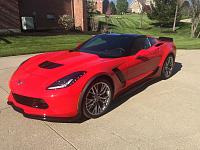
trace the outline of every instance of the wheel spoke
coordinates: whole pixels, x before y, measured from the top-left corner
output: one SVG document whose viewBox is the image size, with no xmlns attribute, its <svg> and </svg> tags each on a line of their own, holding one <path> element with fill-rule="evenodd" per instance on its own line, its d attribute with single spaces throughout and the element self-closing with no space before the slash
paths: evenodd
<svg viewBox="0 0 200 150">
<path fill-rule="evenodd" d="M 89 114 L 94 115 L 98 115 L 102 113 L 108 106 L 110 102 L 111 98 L 111 93 L 110 88 L 107 84 L 103 82 L 99 82 L 99 83 L 94 84 L 90 89 L 86 96 L 86 100 L 85 104 L 86 106 L 86 110 L 87 110 Z"/>
<path fill-rule="evenodd" d="M 103 84 L 100 91 L 100 94 L 104 93 L 104 92 L 106 89 L 106 85 Z"/>
<path fill-rule="evenodd" d="M 94 86 L 95 94 L 99 93 L 98 88 L 98 84 L 95 84 Z"/>
<path fill-rule="evenodd" d="M 108 89 L 107 88 L 106 86 L 99 94 L 101 95 L 105 94 Z"/>
<path fill-rule="evenodd" d="M 100 95 L 99 98 L 105 100 L 109 98 L 109 96 L 101 97 Z"/>
<path fill-rule="evenodd" d="M 86 106 L 89 111 L 94 105 L 94 103 L 91 103 Z"/>
</svg>

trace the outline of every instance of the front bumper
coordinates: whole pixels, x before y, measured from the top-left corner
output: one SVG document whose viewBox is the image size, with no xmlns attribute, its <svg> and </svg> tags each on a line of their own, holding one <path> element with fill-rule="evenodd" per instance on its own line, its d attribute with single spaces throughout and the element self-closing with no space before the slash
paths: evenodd
<svg viewBox="0 0 200 150">
<path fill-rule="evenodd" d="M 27 90 L 23 89 L 18 90 L 12 89 L 8 98 L 8 104 L 12 105 L 15 108 L 19 108 L 18 111 L 20 108 L 20 112 L 24 114 L 24 116 L 34 118 L 38 118 L 42 120 L 55 120 L 51 118 L 57 118 L 63 120 L 63 117 L 65 121 L 65 119 L 72 118 L 79 116 L 79 108 L 78 106 L 80 94 L 81 92 L 77 90 L 74 90 L 69 88 L 67 89 L 59 90 L 43 92 L 42 94 L 31 90 Z M 40 105 L 31 105 L 34 104 L 39 100 L 41 100 L 45 105 L 38 107 L 36 107 Z M 21 96 L 26 103 L 18 100 L 15 95 Z M 31 100 L 31 98 L 35 101 L 32 103 L 27 102 Z M 49 107 L 42 107 L 44 106 L 48 105 L 47 106 Z"/>
<path fill-rule="evenodd" d="M 25 113 L 23 109 L 16 106 L 15 106 L 13 102 L 8 101 L 7 104 L 12 106 L 13 109 L 18 112 L 23 114 L 23 116 L 31 119 L 35 119 L 44 121 L 55 122 L 65 122 L 63 123 L 68 122 L 74 122 L 79 121 L 79 120 L 81 116 L 79 115 L 78 115 L 74 117 L 53 117 L 42 115 L 44 116 L 40 115 L 36 115 L 30 114 Z"/>
</svg>

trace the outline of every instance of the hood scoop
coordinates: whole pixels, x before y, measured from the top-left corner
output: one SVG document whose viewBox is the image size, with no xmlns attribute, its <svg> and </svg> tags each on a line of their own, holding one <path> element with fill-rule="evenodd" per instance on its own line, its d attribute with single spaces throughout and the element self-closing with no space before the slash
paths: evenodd
<svg viewBox="0 0 200 150">
<path fill-rule="evenodd" d="M 40 68 L 48 69 L 52 69 L 57 68 L 63 66 L 63 64 L 60 64 L 48 61 L 46 61 L 40 64 L 39 65 Z"/>
</svg>

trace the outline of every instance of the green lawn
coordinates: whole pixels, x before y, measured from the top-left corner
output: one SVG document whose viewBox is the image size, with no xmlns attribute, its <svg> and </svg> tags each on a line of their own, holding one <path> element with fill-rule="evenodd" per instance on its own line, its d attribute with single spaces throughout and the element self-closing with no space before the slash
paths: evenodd
<svg viewBox="0 0 200 150">
<path fill-rule="evenodd" d="M 75 34 L 77 35 L 65 35 L 43 36 L 10 36 L 2 37 L 2 38 L 7 40 L 7 42 L 3 41 L 5 40 L 0 40 L 0 57 L 5 56 L 25 54 L 42 52 L 60 50 L 67 49 L 71 49 L 75 47 L 79 43 L 84 41 L 91 37 L 91 35 L 82 35 L 84 34 L 79 35 Z M 145 16 L 144 15 L 144 20 L 143 29 L 138 29 L 140 21 L 139 23 L 140 18 L 139 15 L 134 14 L 136 15 L 122 15 L 124 16 L 116 15 L 111 17 L 110 21 L 111 27 L 111 31 L 117 33 L 135 33 L 142 34 L 153 35 L 157 37 L 160 36 L 164 36 L 173 37 L 177 46 L 177 48 L 182 49 L 200 49 L 200 39 L 194 39 L 190 38 L 190 25 L 188 24 L 183 24 L 182 26 L 178 26 L 177 33 L 161 33 L 159 27 L 156 27 L 151 24 L 154 23 L 150 20 Z M 98 16 L 98 20 L 105 22 L 105 20 L 104 16 Z M 166 31 L 170 29 L 164 29 Z"/>
<path fill-rule="evenodd" d="M 90 35 L 59 35 L 55 36 L 20 36 L 12 37 L 8 36 L 3 38 L 9 41 L 7 42 L 10 42 L 10 44 L 2 40 L 0 40 L 0 56 L 6 56 L 15 55 L 26 54 L 43 52 L 59 50 L 67 49 L 71 49 L 77 46 L 77 44 L 82 42 L 91 37 Z"/>
</svg>

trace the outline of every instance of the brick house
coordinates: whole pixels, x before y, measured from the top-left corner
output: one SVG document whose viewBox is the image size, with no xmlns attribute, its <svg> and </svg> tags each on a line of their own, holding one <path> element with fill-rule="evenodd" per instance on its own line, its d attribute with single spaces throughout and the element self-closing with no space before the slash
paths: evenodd
<svg viewBox="0 0 200 150">
<path fill-rule="evenodd" d="M 139 13 L 139 15 L 142 11 L 143 10 L 145 9 L 146 10 L 150 9 L 150 3 L 154 1 L 151 0 L 136 0 L 132 1 L 132 2 L 129 6 L 129 10 L 133 13 Z"/>
<path fill-rule="evenodd" d="M 94 5 L 96 10 L 101 14 L 103 14 L 103 0 L 87 0 L 88 2 L 92 2 Z"/>
<path fill-rule="evenodd" d="M 102 15 L 103 11 L 103 0 L 96 0 L 97 8 L 97 9 Z"/>
<path fill-rule="evenodd" d="M 75 26 L 77 27 L 81 27 L 82 31 L 86 31 L 87 29 L 87 18 L 86 1 L 84 0 L 0 0 L 0 29 L 1 31 L 12 30 L 18 32 L 29 29 L 38 30 L 60 29 L 60 27 L 57 22 L 60 15 L 67 14 L 72 16 L 75 20 Z"/>
</svg>

